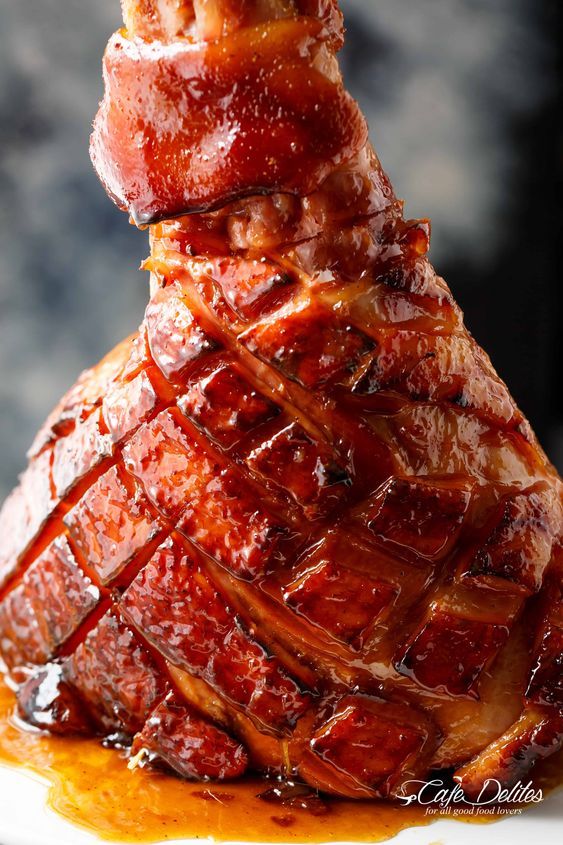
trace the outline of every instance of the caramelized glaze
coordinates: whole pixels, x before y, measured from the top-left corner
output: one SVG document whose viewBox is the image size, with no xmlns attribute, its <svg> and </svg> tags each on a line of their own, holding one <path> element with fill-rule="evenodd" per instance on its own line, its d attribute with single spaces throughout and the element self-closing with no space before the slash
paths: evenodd
<svg viewBox="0 0 563 845">
<path fill-rule="evenodd" d="M 0 764 L 23 768 L 39 775 L 49 783 L 48 806 L 68 821 L 93 832 L 103 839 L 133 842 L 156 842 L 166 839 L 211 837 L 219 841 L 292 842 L 314 843 L 338 841 L 379 842 L 390 838 L 406 828 L 427 825 L 445 815 L 426 815 L 425 808 L 382 802 L 329 799 L 318 809 L 309 810 L 268 803 L 256 797 L 273 785 L 257 778 L 222 785 L 192 783 L 149 769 L 128 770 L 124 757 L 93 739 L 57 737 L 21 729 L 13 717 L 15 700 L 12 692 L 0 681 Z M 547 791 L 563 783 L 563 755 L 547 760 L 533 783 Z M 466 822 L 492 822 L 498 819 L 496 815 L 465 817 L 455 813 L 446 816 Z"/>
<path fill-rule="evenodd" d="M 106 93 L 93 134 L 93 158 L 111 194 L 139 221 L 162 221 L 151 228 L 152 297 L 137 337 L 81 378 L 43 428 L 31 452 L 28 468 L 0 514 L 0 652 L 18 692 L 19 712 L 29 723 L 56 733 L 89 732 L 129 748 L 133 761 L 164 765 L 189 778 L 235 779 L 245 771 L 307 782 L 309 788 L 346 798 L 394 799 L 410 780 L 447 768 L 472 796 L 492 777 L 509 787 L 563 745 L 563 486 L 502 381 L 466 329 L 452 295 L 428 262 L 429 222 L 408 220 L 365 136 L 363 118 L 344 90 L 334 57 L 342 34 L 335 0 L 123 0 L 127 29 L 112 38 L 105 63 Z"/>
</svg>

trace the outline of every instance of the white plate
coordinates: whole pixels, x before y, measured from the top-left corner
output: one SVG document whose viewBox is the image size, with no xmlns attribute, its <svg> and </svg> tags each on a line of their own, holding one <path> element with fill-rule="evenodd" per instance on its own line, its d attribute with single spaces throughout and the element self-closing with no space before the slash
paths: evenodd
<svg viewBox="0 0 563 845">
<path fill-rule="evenodd" d="M 492 824 L 478 825 L 449 821 L 439 821 L 429 826 L 405 830 L 388 842 L 392 845 L 475 845 L 476 839 L 480 845 L 503 845 L 508 842 L 512 845 L 529 845 L 534 842 L 550 845 L 563 841 L 563 788 L 553 793 L 542 803 L 524 811 L 522 816 L 513 816 Z M 46 785 L 28 773 L 0 766 L 0 845 L 94 845 L 102 842 L 91 834 L 69 824 L 45 806 Z M 201 840 L 182 840 L 181 845 L 201 845 Z M 161 845 L 180 845 L 179 839 L 174 842 L 169 840 Z"/>
</svg>

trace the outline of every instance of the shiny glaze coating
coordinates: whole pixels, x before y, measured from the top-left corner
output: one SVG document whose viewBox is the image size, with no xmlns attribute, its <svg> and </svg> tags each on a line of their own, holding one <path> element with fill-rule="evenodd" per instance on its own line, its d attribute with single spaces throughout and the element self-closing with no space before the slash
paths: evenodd
<svg viewBox="0 0 563 845">
<path fill-rule="evenodd" d="M 120 207 L 128 209 L 136 223 L 148 223 L 188 211 L 201 211 L 224 203 L 226 198 L 284 191 L 301 194 L 314 190 L 331 170 L 363 146 L 368 136 L 365 121 L 353 99 L 344 90 L 330 48 L 341 36 L 319 18 L 291 16 L 253 26 L 247 23 L 219 40 L 177 39 L 170 43 L 149 41 L 117 32 L 110 41 L 104 58 L 105 97 L 95 121 L 91 147 L 92 160 L 102 182 Z"/>
<path fill-rule="evenodd" d="M 167 219 L 151 227 L 151 299 L 139 331 L 80 379 L 45 423 L 30 451 L 30 465 L 0 514 L 0 652 L 18 688 L 21 714 L 31 722 L 56 731 L 89 729 L 133 747 L 132 765 L 155 762 L 188 777 L 235 777 L 247 767 L 302 779 L 317 789 L 357 798 L 395 795 L 406 780 L 452 766 L 471 795 L 491 776 L 509 784 L 562 745 L 562 484 L 490 362 L 468 333 L 451 293 L 428 262 L 429 221 L 407 221 L 374 152 L 368 147 L 345 150 L 313 190 L 234 198 L 231 183 L 216 173 L 221 205 L 213 211 Z M 126 38 L 142 37 L 156 54 L 175 41 L 248 46 L 246 27 L 301 24 L 302 7 L 288 0 L 196 0 L 192 3 L 125 2 Z M 334 3 L 316 3 L 307 14 L 332 12 Z"/>
</svg>

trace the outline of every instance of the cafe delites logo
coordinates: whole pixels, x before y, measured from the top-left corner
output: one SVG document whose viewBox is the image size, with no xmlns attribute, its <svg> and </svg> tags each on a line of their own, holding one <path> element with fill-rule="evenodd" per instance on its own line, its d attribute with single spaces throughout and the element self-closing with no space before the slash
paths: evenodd
<svg viewBox="0 0 563 845">
<path fill-rule="evenodd" d="M 403 783 L 397 797 L 404 805 L 417 804 L 426 808 L 425 815 L 520 815 L 524 805 L 540 803 L 543 799 L 542 789 L 534 787 L 532 781 L 525 783 L 519 781 L 509 789 L 503 786 L 501 782 L 495 779 L 487 779 L 478 795 L 472 801 L 465 793 L 461 785 L 437 779 L 427 780 L 408 780 Z"/>
</svg>

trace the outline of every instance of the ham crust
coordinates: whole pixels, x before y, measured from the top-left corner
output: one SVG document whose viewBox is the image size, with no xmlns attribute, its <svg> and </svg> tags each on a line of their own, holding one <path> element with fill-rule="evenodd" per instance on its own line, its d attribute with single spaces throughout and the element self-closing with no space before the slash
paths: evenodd
<svg viewBox="0 0 563 845">
<path fill-rule="evenodd" d="M 452 766 L 468 794 L 478 794 L 489 777 L 508 786 L 561 746 L 563 734 L 562 484 L 502 381 L 466 329 L 452 293 L 427 260 L 431 227 L 426 220 L 408 220 L 366 137 L 362 114 L 344 90 L 335 62 L 343 21 L 333 0 L 123 0 L 125 30 L 113 37 L 105 59 L 106 92 L 92 137 L 93 161 L 114 199 L 141 223 L 151 222 L 151 299 L 139 332 L 85 374 L 51 414 L 30 450 L 30 464 L 0 513 L 0 654 L 18 689 L 20 713 L 31 723 L 56 732 L 93 732 L 132 745 L 134 765 L 147 761 L 191 778 L 238 777 L 247 769 L 299 778 L 328 793 L 358 798 L 393 797 L 405 781 Z"/>
</svg>

